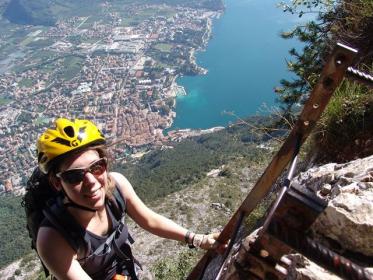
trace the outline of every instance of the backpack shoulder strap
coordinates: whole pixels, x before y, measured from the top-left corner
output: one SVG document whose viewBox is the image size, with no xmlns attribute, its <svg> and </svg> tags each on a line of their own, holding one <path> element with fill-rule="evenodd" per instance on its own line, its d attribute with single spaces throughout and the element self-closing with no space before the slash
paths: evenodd
<svg viewBox="0 0 373 280">
<path fill-rule="evenodd" d="M 74 250 L 78 252 L 81 249 L 87 249 L 87 243 L 84 238 L 85 234 L 82 228 L 65 208 L 62 201 L 62 197 L 56 197 L 58 198 L 52 201 L 48 201 L 47 206 L 43 210 L 43 214 L 48 220 L 58 231 L 65 239 Z"/>
<path fill-rule="evenodd" d="M 117 220 L 120 220 L 127 210 L 126 207 L 126 200 L 121 193 L 118 188 L 118 184 L 114 177 L 112 175 L 111 177 L 113 181 L 114 179 L 115 184 L 115 188 L 113 192 L 112 197 L 107 200 L 108 205 Z"/>
<path fill-rule="evenodd" d="M 119 208 L 121 211 L 121 213 L 125 213 L 127 211 L 126 206 L 126 202 L 125 198 L 122 195 L 117 186 L 116 185 L 113 195 L 117 203 Z"/>
<path fill-rule="evenodd" d="M 110 177 L 115 181 L 115 187 L 112 198 L 108 199 L 107 203 L 114 216 L 118 221 L 122 221 L 123 224 L 124 222 L 124 217 L 127 211 L 126 204 L 126 200 L 125 198 L 119 190 L 118 185 L 114 177 Z M 128 233 L 128 240 L 132 245 L 135 241 L 129 232 Z"/>
</svg>

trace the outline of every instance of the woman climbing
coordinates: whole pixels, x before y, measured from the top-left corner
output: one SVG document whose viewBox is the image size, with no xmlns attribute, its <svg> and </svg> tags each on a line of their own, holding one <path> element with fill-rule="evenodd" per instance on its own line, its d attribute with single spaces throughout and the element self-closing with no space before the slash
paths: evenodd
<svg viewBox="0 0 373 280">
<path fill-rule="evenodd" d="M 60 118 L 55 121 L 55 128 L 46 130 L 39 138 L 37 142 L 38 164 L 40 171 L 47 176 L 50 187 L 57 191 L 59 195 L 53 200 L 48 202 L 48 207 L 43 212 L 45 217 L 41 224 L 37 234 L 36 245 L 37 251 L 43 263 L 53 276 L 59 279 L 112 279 L 121 275 L 133 280 L 138 278 L 137 273 L 140 266 L 132 254 L 130 246 L 132 239 L 128 232 L 125 220 L 125 213 L 129 216 L 142 228 L 161 237 L 185 242 L 191 246 L 209 249 L 217 247 L 217 234 L 206 235 L 193 233 L 165 217 L 156 213 L 147 207 L 137 195 L 130 183 L 122 174 L 107 170 L 110 164 L 105 147 L 105 138 L 96 126 L 88 120 L 71 120 Z"/>
</svg>

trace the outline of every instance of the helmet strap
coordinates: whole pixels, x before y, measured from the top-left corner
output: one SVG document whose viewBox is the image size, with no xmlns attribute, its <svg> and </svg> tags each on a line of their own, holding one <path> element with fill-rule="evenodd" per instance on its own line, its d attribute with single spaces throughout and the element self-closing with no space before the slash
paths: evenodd
<svg viewBox="0 0 373 280">
<path fill-rule="evenodd" d="M 67 202 L 69 203 L 64 204 L 66 208 L 67 207 L 71 207 L 76 208 L 87 211 L 92 212 L 96 212 L 97 210 L 84 206 L 78 204 L 72 201 Z"/>
<path fill-rule="evenodd" d="M 67 198 L 68 202 L 64 204 L 66 208 L 67 207 L 71 207 L 76 208 L 87 211 L 91 212 L 95 212 L 98 210 L 90 208 L 76 203 L 67 195 L 63 188 L 61 188 L 61 190 L 65 197 Z"/>
</svg>

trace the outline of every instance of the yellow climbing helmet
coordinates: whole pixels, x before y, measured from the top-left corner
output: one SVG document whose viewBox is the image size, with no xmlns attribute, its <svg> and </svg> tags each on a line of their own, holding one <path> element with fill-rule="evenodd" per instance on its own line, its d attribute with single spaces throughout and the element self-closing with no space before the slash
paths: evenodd
<svg viewBox="0 0 373 280">
<path fill-rule="evenodd" d="M 89 146 L 103 144 L 105 143 L 105 138 L 96 125 L 89 121 L 76 119 L 73 121 L 63 118 L 58 118 L 55 122 L 56 129 L 48 129 L 38 138 L 37 145 L 38 163 L 41 171 L 46 174 L 48 173 L 52 165 L 52 161 L 65 154 Z"/>
</svg>

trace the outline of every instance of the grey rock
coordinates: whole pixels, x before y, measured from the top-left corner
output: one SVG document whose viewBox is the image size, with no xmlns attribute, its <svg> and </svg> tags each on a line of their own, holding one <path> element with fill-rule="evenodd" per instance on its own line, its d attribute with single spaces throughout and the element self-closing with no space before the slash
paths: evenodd
<svg viewBox="0 0 373 280">
<path fill-rule="evenodd" d="M 343 164 L 329 164 L 311 169 L 304 173 L 298 175 L 294 180 L 299 183 L 305 188 L 312 190 L 320 196 L 328 201 L 328 205 L 323 213 L 320 215 L 312 226 L 312 230 L 317 238 L 327 244 L 330 239 L 339 245 L 342 251 L 346 250 L 362 254 L 369 258 L 373 256 L 373 156 L 355 160 L 351 162 Z M 327 272 L 302 256 L 300 256 L 301 260 L 294 261 L 296 269 L 292 271 L 289 275 L 293 275 L 293 279 L 339 279 L 338 277 L 331 275 Z M 366 272 L 373 272 L 373 268 L 367 268 Z"/>
<path fill-rule="evenodd" d="M 323 196 L 325 196 L 331 193 L 332 187 L 330 184 L 323 184 L 320 190 L 320 194 Z"/>
</svg>

